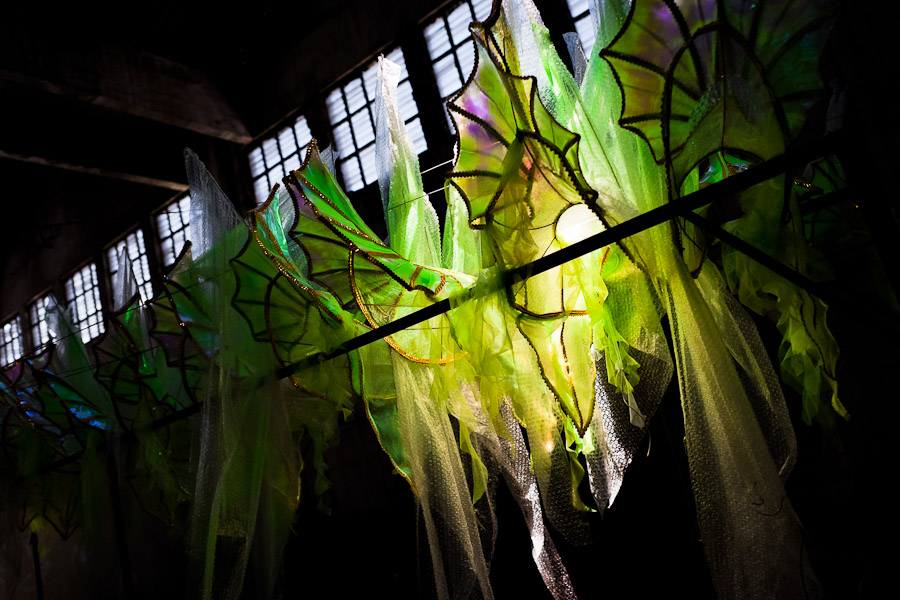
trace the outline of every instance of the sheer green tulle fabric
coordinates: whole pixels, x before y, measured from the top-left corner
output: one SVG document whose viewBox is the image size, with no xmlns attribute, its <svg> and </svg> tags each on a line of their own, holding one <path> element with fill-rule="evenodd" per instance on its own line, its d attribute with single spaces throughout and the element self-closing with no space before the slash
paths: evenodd
<svg viewBox="0 0 900 600">
<path fill-rule="evenodd" d="M 140 299 L 127 256 L 120 257 L 111 326 L 90 357 L 63 310 L 51 302 L 52 349 L 0 374 L 5 474 L 20 483 L 0 496 L 3 507 L 17 506 L 16 526 L 43 532 L 49 526 L 111 565 L 114 529 L 103 513 L 120 493 L 126 522 L 159 521 L 188 545 L 191 598 L 268 597 L 299 502 L 299 470 L 313 468 L 317 495 L 329 488 L 324 451 L 338 440 L 339 422 L 361 406 L 382 448 L 415 495 L 430 554 L 430 578 L 438 598 L 493 598 L 489 571 L 498 528 L 496 493 L 502 479 L 521 510 L 538 570 L 553 598 L 576 597 L 550 531 L 577 545 L 589 541 L 588 505 L 580 495 L 585 478 L 599 512 L 611 506 L 673 374 L 677 372 L 693 493 L 710 572 L 720 597 L 797 596 L 819 592 L 784 485 L 796 458 L 796 443 L 779 381 L 746 309 L 774 317 L 784 338 L 780 352 L 782 380 L 802 391 L 804 420 L 847 414 L 836 394 L 837 346 L 827 327 L 825 303 L 725 246 L 719 266 L 710 257 L 711 240 L 683 218 L 665 223 L 531 277 L 511 277 L 516 269 L 791 149 L 820 84 L 815 67 L 832 19 L 822 3 L 610 0 L 591 3 L 599 50 L 584 58 L 573 44 L 577 78 L 565 67 L 531 1 L 498 1 L 488 21 L 473 24 L 475 71 L 447 105 L 458 137 L 454 166 L 448 174 L 444 231 L 424 189 L 417 155 L 397 107 L 398 66 L 380 59 L 376 107 L 378 178 L 388 237 L 382 241 L 356 211 L 315 142 L 264 204 L 242 220 L 195 155 L 187 151 L 192 241 L 168 273 L 157 298 Z M 801 273 L 816 276 L 793 186 L 782 176 L 744 191 L 726 228 Z M 445 300 L 450 311 L 349 352 L 341 351 L 351 339 Z M 302 465 L 298 440 L 310 441 L 312 464 Z M 277 369 L 298 365 L 289 377 L 278 379 Z"/>
</svg>

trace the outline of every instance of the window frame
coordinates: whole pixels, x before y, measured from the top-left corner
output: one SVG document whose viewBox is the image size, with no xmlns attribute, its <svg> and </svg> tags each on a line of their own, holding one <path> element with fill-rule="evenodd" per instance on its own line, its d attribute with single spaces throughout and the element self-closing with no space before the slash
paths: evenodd
<svg viewBox="0 0 900 600">
<path fill-rule="evenodd" d="M 460 58 L 459 50 L 466 48 L 470 44 L 469 48 L 474 56 L 477 51 L 474 45 L 475 43 L 470 34 L 458 43 L 454 43 L 451 26 L 448 17 L 459 8 L 464 5 L 468 5 L 471 18 L 470 22 L 478 20 L 473 0 L 457 0 L 449 3 L 431 15 L 421 23 L 422 38 L 428 51 L 428 59 L 431 69 L 431 73 L 442 104 L 443 112 L 447 121 L 449 132 L 453 132 L 452 122 L 448 111 L 445 102 L 465 86 L 471 74 L 464 72 Z M 435 68 L 438 62 L 444 60 L 447 56 L 452 56 L 456 72 L 460 80 L 459 86 L 447 94 L 443 94 L 440 88 L 440 81 Z M 437 57 L 432 56 L 426 30 L 439 21 L 441 21 L 450 47 Z M 487 1 L 490 6 L 487 14 L 482 18 L 487 19 L 491 13 L 493 2 Z"/>
<path fill-rule="evenodd" d="M 50 330 L 49 326 L 45 325 L 47 332 L 47 340 L 43 341 L 35 337 L 35 329 L 40 327 L 40 323 L 46 323 L 46 307 L 45 310 L 45 316 L 43 320 L 39 321 L 34 320 L 34 316 L 31 309 L 37 307 L 39 302 L 46 302 L 50 296 L 58 298 L 53 287 L 49 287 L 32 297 L 24 306 L 25 315 L 28 321 L 29 353 L 39 353 L 55 343 L 55 339 Z"/>
<path fill-rule="evenodd" d="M 152 228 L 155 236 L 155 247 L 159 254 L 159 262 L 160 270 L 164 273 L 174 265 L 178 258 L 184 250 L 184 246 L 190 241 L 190 192 L 186 191 L 173 198 L 151 213 Z M 183 217 L 179 216 L 183 226 L 175 232 L 171 232 L 171 224 L 167 218 L 170 231 L 170 235 L 164 236 L 160 224 L 160 219 L 163 215 L 170 214 L 169 208 L 180 204 L 184 199 L 188 199 L 187 216 L 186 223 Z M 175 251 L 174 242 L 172 249 L 173 258 L 171 262 L 167 262 L 166 250 L 162 247 L 164 239 L 174 239 L 175 235 L 184 231 L 182 246 Z M 178 214 L 183 215 L 184 211 L 179 209 Z M 153 272 L 150 277 L 153 278 Z"/>
<path fill-rule="evenodd" d="M 569 0 L 564 0 L 565 5 L 569 16 L 571 18 L 573 30 L 576 34 L 583 51 L 587 59 L 591 59 L 591 54 L 596 43 L 596 32 L 593 33 L 594 36 L 591 40 L 591 48 L 584 47 L 584 40 L 579 29 L 579 22 L 588 21 L 588 26 L 593 27 L 592 18 L 590 12 L 590 1 L 586 2 L 584 10 L 576 15 L 573 10 Z"/>
<path fill-rule="evenodd" d="M 250 191 L 254 201 L 254 207 L 258 207 L 264 203 L 275 183 L 280 183 L 281 177 L 274 182 L 268 182 L 269 173 L 276 167 L 281 167 L 282 177 L 287 176 L 286 163 L 296 155 L 298 168 L 305 157 L 305 149 L 313 138 L 308 117 L 298 109 L 267 129 L 244 147 L 243 152 L 246 158 L 250 177 Z M 267 163 L 264 144 L 270 140 L 275 142 L 278 155 L 280 160 L 270 167 Z M 286 131 L 291 132 L 295 146 L 295 150 L 285 155 L 282 151 L 281 135 Z M 259 151 L 263 169 L 260 174 L 254 175 L 252 155 L 255 151 Z M 306 131 L 309 135 L 309 139 L 302 145 L 296 129 L 302 120 Z M 261 180 L 266 180 L 267 185 L 264 196 L 260 196 L 256 183 Z"/>
<path fill-rule="evenodd" d="M 4 369 L 12 366 L 23 359 L 27 355 L 25 334 L 24 332 L 22 316 L 19 311 L 15 311 L 2 320 L 0 320 L 0 369 Z M 12 323 L 17 323 L 18 327 L 18 335 L 9 339 L 5 339 L 5 332 L 6 326 Z M 9 356 L 18 355 L 10 361 L 6 360 L 7 345 L 18 341 L 18 352 L 14 348 Z"/>
<path fill-rule="evenodd" d="M 86 340 L 84 335 L 80 336 L 86 346 L 100 339 L 107 330 L 107 307 L 103 300 L 103 276 L 109 277 L 102 266 L 102 258 L 99 267 L 96 255 L 84 261 L 77 267 L 64 276 L 61 281 L 65 299 L 65 305 L 74 319 L 70 324 L 73 329 L 73 333 L 81 333 L 95 326 L 99 327 L 99 332 Z M 77 321 L 78 316 L 72 313 L 72 303 L 74 299 L 69 299 L 69 283 L 75 276 L 90 266 L 94 267 L 96 278 L 96 311 L 88 315 L 86 319 L 95 314 L 99 315 L 97 323 L 83 328 L 81 323 Z"/>
<path fill-rule="evenodd" d="M 153 298 L 156 292 L 156 284 L 148 246 L 144 223 L 143 222 L 130 227 L 103 248 L 103 263 L 107 284 L 110 291 L 109 302 L 112 307 L 113 279 L 118 270 L 118 263 L 113 264 L 110 255 L 110 250 L 124 242 L 127 249 L 128 245 L 127 238 L 139 231 L 143 244 L 143 256 L 146 262 L 147 277 L 143 284 L 135 273 L 141 295 L 142 303 L 146 303 Z M 141 264 L 128 254 L 132 261 L 133 272 L 136 264 Z M 149 286 L 149 297 L 145 297 L 143 287 Z M 115 259 L 118 260 L 118 252 Z"/>
<path fill-rule="evenodd" d="M 424 121 L 413 83 L 414 78 L 410 72 L 402 40 L 397 39 L 390 42 L 325 88 L 321 94 L 332 145 L 335 175 L 345 193 L 353 195 L 378 184 L 376 162 L 374 179 L 367 182 L 365 166 L 362 159 L 362 152 L 377 146 L 377 116 L 375 112 L 375 104 L 377 96 L 377 72 L 379 55 L 391 60 L 391 55 L 398 51 L 403 58 L 403 66 L 404 74 L 398 82 L 398 91 L 404 83 L 409 85 L 411 99 L 416 112 L 403 121 L 408 130 L 411 123 L 417 120 L 424 147 L 416 152 L 419 157 L 425 154 L 431 147 L 425 131 Z M 372 130 L 372 139 L 361 147 L 358 145 L 352 119 L 363 111 L 367 112 Z M 348 126 L 354 150 L 342 157 L 338 147 L 336 129 L 345 122 Z M 356 80 L 359 81 L 365 102 L 362 106 L 351 112 L 345 89 Z M 354 159 L 357 161 L 362 186 L 351 189 L 344 175 L 342 164 Z M 343 116 L 335 121 L 332 116 L 329 100 L 335 92 L 340 92 Z M 369 98 L 365 78 L 370 69 L 374 70 L 373 97 Z M 414 144 L 416 137 L 411 134 Z"/>
</svg>

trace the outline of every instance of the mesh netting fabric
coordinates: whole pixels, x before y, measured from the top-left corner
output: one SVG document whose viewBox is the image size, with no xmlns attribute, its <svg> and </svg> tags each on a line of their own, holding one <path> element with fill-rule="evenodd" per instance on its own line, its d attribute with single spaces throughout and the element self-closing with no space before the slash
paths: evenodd
<svg viewBox="0 0 900 600">
<path fill-rule="evenodd" d="M 492 598 L 488 565 L 483 553 L 482 543 L 469 489 L 458 449 L 459 445 L 445 409 L 435 402 L 426 400 L 422 392 L 431 389 L 431 375 L 428 367 L 415 364 L 393 353 L 394 376 L 396 382 L 398 413 L 403 444 L 410 467 L 410 478 L 420 504 L 428 538 L 435 583 L 439 598 L 471 597 L 476 598 Z"/>
<path fill-rule="evenodd" d="M 573 32 L 568 32 L 563 35 L 573 68 L 573 76 L 576 84 L 580 86 L 584 78 L 587 67 L 587 59 L 577 33 Z"/>
<path fill-rule="evenodd" d="M 280 382 L 273 374 L 277 365 L 271 352 L 247 352 L 255 345 L 246 322 L 230 305 L 236 287 L 230 263 L 244 245 L 249 231 L 195 154 L 186 150 L 186 166 L 191 187 L 191 224 L 194 249 L 193 275 L 202 292 L 204 318 L 217 336 L 206 341 L 207 360 L 202 372 L 204 394 L 193 452 L 195 478 L 190 541 L 190 593 L 199 598 L 238 598 L 243 592 L 257 597 L 268 595 L 274 584 L 279 558 L 293 520 L 297 497 L 297 451 L 291 437 Z"/>
<path fill-rule="evenodd" d="M 758 386 L 745 386 L 712 314 L 683 267 L 680 278 L 671 283 L 670 301 L 673 309 L 670 313 L 684 414 L 686 447 L 704 549 L 716 589 L 721 597 L 760 597 L 777 591 L 778 595 L 786 597 L 816 596 L 817 585 L 809 570 L 799 521 L 786 496 L 779 471 L 785 464 L 773 459 L 765 433 L 756 416 L 750 397 Z"/>
<path fill-rule="evenodd" d="M 537 481 L 531 469 L 530 455 L 519 424 L 513 417 L 510 408 L 504 404 L 500 410 L 509 435 L 491 436 L 478 436 L 477 448 L 492 472 L 499 471 L 522 513 L 532 544 L 532 557 L 548 591 L 556 600 L 571 600 L 576 598 L 575 590 L 544 522 Z"/>
</svg>

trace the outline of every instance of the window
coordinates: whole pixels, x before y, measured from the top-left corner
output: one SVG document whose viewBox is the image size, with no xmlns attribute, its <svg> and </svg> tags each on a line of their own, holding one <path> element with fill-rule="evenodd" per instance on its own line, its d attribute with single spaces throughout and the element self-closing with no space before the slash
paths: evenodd
<svg viewBox="0 0 900 600">
<path fill-rule="evenodd" d="M 186 195 L 166 206 L 156 217 L 162 256 L 164 266 L 172 265 L 182 250 L 186 240 L 190 239 L 190 196 Z"/>
<path fill-rule="evenodd" d="M 47 313 L 50 300 L 50 294 L 41 297 L 29 306 L 29 320 L 31 325 L 32 343 L 35 350 L 38 350 L 51 342 L 51 335 L 47 321 Z"/>
<path fill-rule="evenodd" d="M 336 166 L 339 168 L 346 191 L 356 191 L 377 180 L 377 165 L 375 153 L 375 125 L 374 102 L 376 93 L 378 64 L 376 60 L 359 76 L 332 91 L 326 100 L 330 120 L 332 124 L 336 155 Z M 397 97 L 400 115 L 404 120 L 413 145 L 418 153 L 425 151 L 427 147 L 409 81 L 404 57 L 399 47 L 385 57 L 401 67 L 401 75 L 397 90 Z"/>
<path fill-rule="evenodd" d="M 78 271 L 65 282 L 66 300 L 71 310 L 72 328 L 80 332 L 85 344 L 105 331 L 102 314 L 98 284 L 97 269 L 95 263 L 90 263 Z"/>
<path fill-rule="evenodd" d="M 312 136 L 307 124 L 305 117 L 299 115 L 293 124 L 283 128 L 277 134 L 262 140 L 249 152 L 249 160 L 254 192 L 258 204 L 264 203 L 272 187 L 277 183 L 290 171 L 298 169 L 303 158 L 299 153 L 311 142 Z"/>
<path fill-rule="evenodd" d="M 137 229 L 122 240 L 111 247 L 107 250 L 107 257 L 110 282 L 113 282 L 119 267 L 119 253 L 126 248 L 128 256 L 132 263 L 132 269 L 140 290 L 141 298 L 146 301 L 153 297 L 150 273 L 142 229 Z"/>
<path fill-rule="evenodd" d="M 594 45 L 596 34 L 591 16 L 589 12 L 589 0 L 567 0 L 568 8 L 573 19 L 576 31 L 586 57 L 590 60 L 590 55 Z"/>
<path fill-rule="evenodd" d="M 0 325 L 0 365 L 5 366 L 13 363 L 24 355 L 23 349 L 21 321 L 17 315 L 11 319 Z"/>
<path fill-rule="evenodd" d="M 474 66 L 475 50 L 468 27 L 473 20 L 482 21 L 489 16 L 492 4 L 490 0 L 467 0 L 447 14 L 439 17 L 425 27 L 424 33 L 440 95 L 446 99 L 459 90 L 468 78 Z M 449 113 L 445 110 L 445 116 L 450 124 Z"/>
</svg>

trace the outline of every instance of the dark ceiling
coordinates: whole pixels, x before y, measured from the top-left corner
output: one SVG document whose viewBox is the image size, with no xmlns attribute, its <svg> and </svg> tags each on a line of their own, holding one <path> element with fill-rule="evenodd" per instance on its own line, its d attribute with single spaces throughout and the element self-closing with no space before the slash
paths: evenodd
<svg viewBox="0 0 900 600">
<path fill-rule="evenodd" d="M 232 4 L 167 0 L 159 2 L 71 3 L 52 6 L 36 2 L 6 2 L 0 10 L 0 175 L 6 224 L 17 224 L 0 237 L 0 284 L 22 288 L 15 299 L 0 303 L 0 318 L 60 273 L 38 277 L 31 263 L 59 258 L 53 254 L 42 254 L 48 239 L 65 237 L 65 227 L 83 230 L 64 246 L 73 250 L 86 240 L 102 245 L 146 214 L 187 188 L 181 150 L 189 146 L 199 153 L 233 199 L 248 198 L 245 145 L 294 110 L 322 115 L 321 92 L 390 43 L 419 31 L 422 19 L 445 2 L 441 0 L 398 0 L 391 2 L 320 0 L 309 2 L 278 0 Z M 891 167 L 889 134 L 897 129 L 895 113 L 884 102 L 892 96 L 890 72 L 896 52 L 892 45 L 896 20 L 887 15 L 875 20 L 849 4 L 838 22 L 827 57 L 826 82 L 835 79 L 848 90 L 855 107 L 847 113 L 859 151 L 852 153 L 861 171 L 888 172 Z M 564 12 L 564 0 L 538 0 L 545 21 L 552 14 L 551 5 Z M 891 194 L 888 188 L 870 179 L 874 195 Z M 327 140 L 327 126 L 312 133 Z M 93 230 L 81 224 L 109 221 Z M 33 210 L 38 197 L 42 211 Z"/>
<path fill-rule="evenodd" d="M 321 91 L 403 34 L 442 2 L 409 0 L 387 3 L 327 0 L 296 2 L 276 1 L 245 3 L 178 2 L 45 4 L 24 2 L 6 3 L 0 9 L 0 175 L 5 222 L 16 225 L 0 238 L 0 279 L 7 299 L 0 303 L 4 316 L 93 253 L 186 188 L 182 149 L 189 146 L 201 156 L 233 201 L 251 199 L 244 146 L 295 109 L 321 113 Z M 328 134 L 321 125 L 312 133 L 326 141 Z"/>
</svg>

